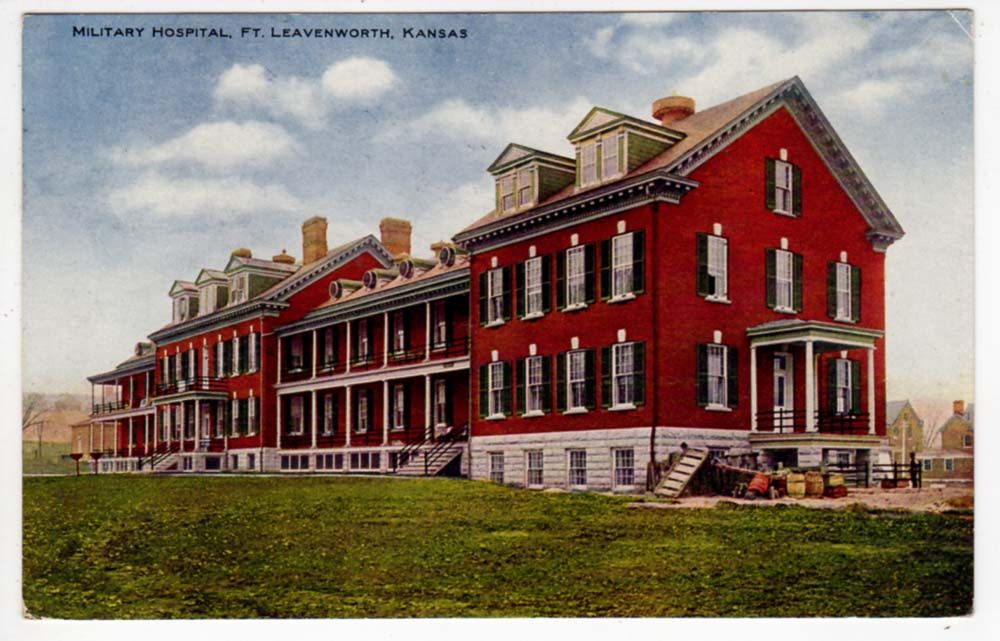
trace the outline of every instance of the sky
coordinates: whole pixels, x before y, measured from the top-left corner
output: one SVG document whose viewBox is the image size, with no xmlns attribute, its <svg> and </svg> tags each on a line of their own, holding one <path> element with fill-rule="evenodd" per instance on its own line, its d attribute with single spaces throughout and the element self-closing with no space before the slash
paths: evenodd
<svg viewBox="0 0 1000 641">
<path fill-rule="evenodd" d="M 651 101 L 673 93 L 692 96 L 700 109 L 793 75 L 800 77 L 908 234 L 887 251 L 886 339 L 889 399 L 973 400 L 974 359 L 973 46 L 969 12 L 907 12 L 357 15 L 28 16 L 24 22 L 23 390 L 89 392 L 85 376 L 110 369 L 130 355 L 134 344 L 170 320 L 169 288 L 175 279 L 193 280 L 202 267 L 223 268 L 232 249 L 245 246 L 264 258 L 284 250 L 301 259 L 300 222 L 316 214 L 328 218 L 330 246 L 376 231 L 380 218 L 407 217 L 414 225 L 414 253 L 430 255 L 429 243 L 448 237 L 492 208 L 493 186 L 485 169 L 510 141 L 570 156 L 566 136 L 594 104 L 650 120 Z M 390 38 L 272 38 L 271 30 L 318 28 L 389 29 Z M 232 38 L 153 38 L 153 27 L 222 27 Z M 73 26 L 145 28 L 141 38 L 73 37 Z M 406 29 L 466 30 L 466 38 L 425 39 L 404 37 Z M 240 37 L 242 27 L 259 28 L 263 37 Z"/>
</svg>

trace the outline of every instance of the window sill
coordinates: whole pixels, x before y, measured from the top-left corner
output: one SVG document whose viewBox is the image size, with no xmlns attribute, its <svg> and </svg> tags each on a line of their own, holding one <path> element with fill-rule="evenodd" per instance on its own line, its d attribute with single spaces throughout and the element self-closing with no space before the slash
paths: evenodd
<svg viewBox="0 0 1000 641">
<path fill-rule="evenodd" d="M 546 414 L 539 410 L 533 410 L 527 412 L 522 415 L 522 418 L 533 418 L 542 417 Z"/>
<path fill-rule="evenodd" d="M 485 417 L 484 420 L 494 421 L 498 420 L 502 420 L 506 417 L 505 416 L 504 414 L 492 414 Z"/>
<path fill-rule="evenodd" d="M 497 320 L 491 321 L 485 324 L 484 327 L 487 328 L 499 327 L 505 324 L 505 321 L 501 319 L 502 320 Z"/>
<path fill-rule="evenodd" d="M 799 312 L 792 308 L 778 307 L 776 306 L 771 309 L 776 312 L 784 314 L 796 314 Z"/>
<path fill-rule="evenodd" d="M 727 412 L 733 412 L 732 408 L 726 406 L 718 405 L 707 405 L 704 409 L 708 411 Z"/>
<path fill-rule="evenodd" d="M 779 215 L 792 218 L 800 217 L 793 212 L 783 211 L 785 210 L 774 209 L 772 212 Z"/>
<path fill-rule="evenodd" d="M 630 291 L 629 293 L 611 297 L 607 302 L 610 303 L 621 303 L 630 301 L 635 299 L 636 295 Z"/>
<path fill-rule="evenodd" d="M 544 317 L 544 312 L 533 312 L 523 316 L 521 319 L 525 321 L 534 320 Z"/>
<path fill-rule="evenodd" d="M 448 347 L 447 342 L 442 344 L 431 345 L 431 352 L 442 352 L 447 351 Z"/>
<path fill-rule="evenodd" d="M 390 431 L 395 432 L 400 432 L 405 431 L 406 427 L 404 426 L 395 426 L 391 428 L 390 427 Z"/>
<path fill-rule="evenodd" d="M 590 411 L 584 407 L 573 407 L 575 408 L 570 408 L 563 412 L 564 415 L 587 414 Z"/>
<path fill-rule="evenodd" d="M 727 304 L 732 304 L 732 301 L 726 297 L 721 297 L 709 295 L 704 298 L 707 302 Z"/>
<path fill-rule="evenodd" d="M 573 312 L 582 310 L 588 307 L 588 303 L 576 303 L 578 304 L 569 305 L 565 306 L 562 311 L 567 312 Z"/>
<path fill-rule="evenodd" d="M 637 406 L 633 403 L 628 403 L 626 404 L 622 404 L 614 405 L 608 408 L 608 411 L 628 411 L 637 409 Z"/>
<path fill-rule="evenodd" d="M 838 316 L 833 319 L 835 322 L 839 322 L 853 324 L 857 324 L 858 321 L 848 317 L 842 317 Z"/>
</svg>

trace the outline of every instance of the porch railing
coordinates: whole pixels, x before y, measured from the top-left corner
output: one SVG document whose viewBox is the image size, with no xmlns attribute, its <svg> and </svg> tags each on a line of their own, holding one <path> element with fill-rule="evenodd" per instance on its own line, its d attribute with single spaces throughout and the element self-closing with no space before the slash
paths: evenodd
<svg viewBox="0 0 1000 641">
<path fill-rule="evenodd" d="M 157 391 L 158 395 L 162 396 L 189 391 L 200 391 L 223 392 L 228 391 L 228 384 L 225 379 L 206 377 L 193 378 L 185 379 L 157 385 Z"/>
<path fill-rule="evenodd" d="M 869 433 L 869 414 L 865 412 L 840 413 L 825 411 L 815 411 L 814 416 L 814 424 L 818 433 L 833 434 L 860 435 Z M 757 430 L 763 432 L 788 433 L 804 433 L 806 429 L 806 410 L 782 410 L 757 413 Z"/>
</svg>

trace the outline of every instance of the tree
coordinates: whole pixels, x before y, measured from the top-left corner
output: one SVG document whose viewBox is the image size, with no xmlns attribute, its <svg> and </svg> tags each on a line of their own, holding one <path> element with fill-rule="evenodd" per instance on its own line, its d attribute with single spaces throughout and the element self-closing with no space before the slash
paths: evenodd
<svg viewBox="0 0 1000 641">
<path fill-rule="evenodd" d="M 37 427 L 38 437 L 38 448 L 36 454 L 36 458 L 41 458 L 42 436 L 45 423 L 44 417 L 46 409 L 43 395 L 35 393 L 31 393 L 24 396 L 22 402 L 22 435 L 29 429 L 33 427 Z"/>
</svg>

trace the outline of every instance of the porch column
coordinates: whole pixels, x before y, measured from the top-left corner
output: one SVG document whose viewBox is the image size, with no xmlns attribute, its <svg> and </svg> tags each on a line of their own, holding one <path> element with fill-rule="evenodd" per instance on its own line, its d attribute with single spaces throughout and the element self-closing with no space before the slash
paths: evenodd
<svg viewBox="0 0 1000 641">
<path fill-rule="evenodd" d="M 144 453 L 148 455 L 149 449 L 150 438 L 149 413 L 144 416 L 143 432 L 144 440 Z"/>
<path fill-rule="evenodd" d="M 197 398 L 194 402 L 194 421 L 195 431 L 194 435 L 195 445 L 195 451 L 200 447 L 201 437 L 200 427 L 201 419 L 200 402 Z"/>
<path fill-rule="evenodd" d="M 383 439 L 382 445 L 386 445 L 388 443 L 389 421 L 389 383 L 386 379 L 383 383 L 383 401 L 382 405 Z"/>
<path fill-rule="evenodd" d="M 345 385 L 345 447 L 350 447 L 351 443 L 352 423 L 352 392 L 351 385 Z"/>
<path fill-rule="evenodd" d="M 94 442 L 93 427 L 95 425 L 91 422 L 89 425 L 89 449 L 88 453 L 94 451 Z"/>
<path fill-rule="evenodd" d="M 317 374 L 317 336 L 318 338 L 317 330 L 314 329 L 312 332 L 312 373 L 311 377 L 315 378 Z"/>
<path fill-rule="evenodd" d="M 183 401 L 181 401 L 180 406 L 180 420 L 179 441 L 181 445 L 181 449 L 183 452 L 184 446 L 186 426 L 186 403 Z"/>
<path fill-rule="evenodd" d="M 311 447 L 316 450 L 317 447 L 317 395 L 315 390 L 311 390 Z"/>
<path fill-rule="evenodd" d="M 812 432 L 816 431 L 816 427 L 814 413 L 815 409 L 814 404 L 814 398 L 812 393 L 815 375 L 814 371 L 813 350 L 813 340 L 807 340 L 805 344 L 805 382 L 806 396 L 805 411 L 806 415 L 805 420 L 805 428 L 807 432 Z"/>
<path fill-rule="evenodd" d="M 351 372 L 352 345 L 351 334 L 351 329 L 352 323 L 348 321 L 345 323 L 346 327 L 345 350 L 346 354 L 345 367 L 345 372 Z"/>
<path fill-rule="evenodd" d="M 750 403 L 751 425 L 751 431 L 757 431 L 757 360 L 756 347 L 751 345 L 750 350 Z"/>
<path fill-rule="evenodd" d="M 153 443 L 154 449 L 158 446 L 159 431 L 159 425 L 160 407 L 154 405 L 153 420 Z"/>
<path fill-rule="evenodd" d="M 384 311 L 384 323 L 383 346 L 383 366 L 387 366 L 390 347 L 390 334 L 389 313 Z"/>
<path fill-rule="evenodd" d="M 432 321 L 431 302 L 426 302 L 425 305 L 426 310 L 425 319 L 425 361 L 430 359 L 431 343 L 432 329 L 431 325 Z"/>
<path fill-rule="evenodd" d="M 432 415 L 432 390 L 431 377 L 428 373 L 424 375 L 425 385 L 424 411 L 425 417 L 425 439 L 430 438 L 433 432 L 433 427 L 434 423 Z"/>
<path fill-rule="evenodd" d="M 281 448 L 281 438 L 283 429 L 282 424 L 282 418 L 283 414 L 282 409 L 282 404 L 283 396 L 279 394 L 276 397 L 276 428 L 277 426 L 276 435 L 276 447 L 279 451 Z M 279 344 L 280 346 L 280 339 Z"/>
<path fill-rule="evenodd" d="M 283 365 L 282 354 L 282 344 L 283 342 L 282 337 L 278 336 L 276 341 L 277 343 L 277 378 L 276 382 L 281 383 Z"/>
<path fill-rule="evenodd" d="M 172 405 L 168 404 L 166 408 L 165 420 L 166 422 L 164 429 L 168 446 L 172 445 L 173 428 Z"/>
<path fill-rule="evenodd" d="M 869 425 L 869 434 L 875 434 L 876 430 L 876 418 L 875 413 L 876 409 L 875 398 L 874 346 L 867 348 L 867 385 L 868 403 Z"/>
<path fill-rule="evenodd" d="M 106 422 L 102 421 L 101 423 L 100 444 L 100 450 L 103 452 L 105 448 L 104 440 L 105 441 Z"/>
<path fill-rule="evenodd" d="M 133 417 L 129 417 L 128 422 L 128 435 L 127 454 L 130 459 L 132 455 L 133 445 L 132 447 L 134 431 L 133 422 Z"/>
</svg>

